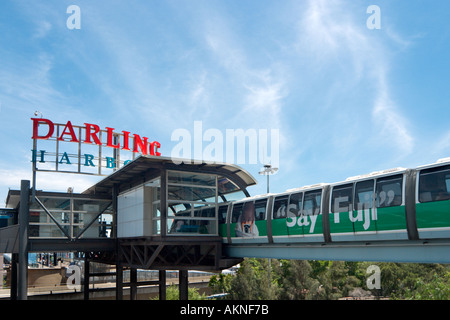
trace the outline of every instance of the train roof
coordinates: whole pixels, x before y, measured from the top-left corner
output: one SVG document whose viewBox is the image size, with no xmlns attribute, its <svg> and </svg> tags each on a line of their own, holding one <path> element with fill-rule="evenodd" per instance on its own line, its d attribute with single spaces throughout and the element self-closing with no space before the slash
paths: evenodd
<svg viewBox="0 0 450 320">
<path fill-rule="evenodd" d="M 387 169 L 385 170 L 375 171 L 368 174 L 358 175 L 350 177 L 349 177 L 344 181 L 339 183 L 346 183 L 373 178 L 385 177 L 386 176 L 398 174 L 403 173 L 407 170 L 407 168 L 399 167 L 395 168 Z"/>
<path fill-rule="evenodd" d="M 245 198 L 234 202 L 242 202 L 254 200 L 272 196 L 281 196 L 297 192 L 302 192 L 315 190 L 320 189 L 326 186 L 331 186 L 342 185 L 356 182 L 369 179 L 386 177 L 393 175 L 402 174 L 406 172 L 409 168 L 399 167 L 394 168 L 376 171 L 366 174 L 358 175 L 349 177 L 343 181 L 336 182 L 332 183 L 321 183 L 304 186 L 301 187 L 288 189 L 284 192 L 276 193 L 263 194 Z M 450 157 L 446 157 L 438 160 L 434 163 L 417 167 L 416 166 L 415 170 L 421 170 L 446 165 L 450 165 Z"/>
<path fill-rule="evenodd" d="M 416 168 L 416 170 L 420 170 L 437 167 L 441 166 L 450 165 L 450 157 L 446 157 L 448 158 L 443 158 L 439 159 L 434 163 L 426 165 L 423 165 Z"/>
<path fill-rule="evenodd" d="M 269 193 L 265 193 L 267 194 L 263 194 L 247 197 L 245 197 L 245 198 L 233 201 L 233 203 L 239 203 L 244 202 L 257 200 L 267 198 L 271 196 L 274 196 L 279 194 Z"/>
<path fill-rule="evenodd" d="M 329 183 L 316 183 L 318 184 L 309 185 L 297 188 L 288 189 L 283 193 L 290 193 L 304 191 L 310 191 L 310 190 L 323 188 L 325 186 L 329 185 Z"/>
</svg>

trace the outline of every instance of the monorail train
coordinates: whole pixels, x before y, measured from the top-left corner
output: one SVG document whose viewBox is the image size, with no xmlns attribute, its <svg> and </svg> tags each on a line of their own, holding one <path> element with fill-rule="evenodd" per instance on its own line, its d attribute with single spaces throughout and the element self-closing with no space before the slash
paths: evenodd
<svg viewBox="0 0 450 320">
<path fill-rule="evenodd" d="M 219 220 L 219 233 L 225 243 L 288 243 L 366 241 L 389 240 L 408 240 L 450 238 L 450 158 L 441 160 L 433 164 L 412 169 L 399 168 L 377 172 L 362 176 L 352 177 L 342 182 L 330 184 L 320 184 L 289 190 L 283 193 L 262 195 L 220 205 L 218 210 Z"/>
</svg>

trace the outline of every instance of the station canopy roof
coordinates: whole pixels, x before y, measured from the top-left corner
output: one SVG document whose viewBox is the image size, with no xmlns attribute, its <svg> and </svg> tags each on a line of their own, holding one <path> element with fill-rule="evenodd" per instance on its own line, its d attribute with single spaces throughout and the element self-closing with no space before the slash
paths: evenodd
<svg viewBox="0 0 450 320">
<path fill-rule="evenodd" d="M 92 195 L 111 194 L 114 185 L 119 185 L 119 192 L 123 191 L 147 182 L 159 176 L 162 170 L 172 170 L 190 172 L 197 174 L 203 173 L 208 174 L 217 174 L 219 178 L 218 194 L 223 196 L 241 190 L 247 197 L 248 195 L 246 188 L 257 183 L 254 177 L 245 170 L 238 166 L 233 164 L 222 163 L 203 161 L 198 161 L 187 159 L 175 159 L 170 157 L 150 156 L 140 156 L 86 190 L 82 193 Z"/>
</svg>

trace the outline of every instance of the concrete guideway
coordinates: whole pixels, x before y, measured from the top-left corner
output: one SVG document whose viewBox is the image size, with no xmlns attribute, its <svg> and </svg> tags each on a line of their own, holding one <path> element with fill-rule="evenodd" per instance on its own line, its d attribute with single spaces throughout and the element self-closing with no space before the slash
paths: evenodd
<svg viewBox="0 0 450 320">
<path fill-rule="evenodd" d="M 450 240 L 418 240 L 366 242 L 299 244 L 236 244 L 224 246 L 223 250 L 226 255 L 232 257 L 246 257 L 265 258 L 286 259 L 309 260 L 326 260 L 349 261 L 366 261 L 420 263 L 450 263 Z"/>
</svg>

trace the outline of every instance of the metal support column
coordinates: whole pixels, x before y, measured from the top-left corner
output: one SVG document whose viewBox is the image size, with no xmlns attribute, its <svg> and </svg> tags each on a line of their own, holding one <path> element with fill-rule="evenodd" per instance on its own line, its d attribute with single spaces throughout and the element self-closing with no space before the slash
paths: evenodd
<svg viewBox="0 0 450 320">
<path fill-rule="evenodd" d="M 90 263 L 88 258 L 88 254 L 86 251 L 85 255 L 84 272 L 84 300 L 89 300 L 89 289 L 90 275 L 89 277 L 90 271 Z"/>
<path fill-rule="evenodd" d="M 20 206 L 19 213 L 19 259 L 18 282 L 18 300 L 27 300 L 28 272 L 28 235 L 29 213 L 30 185 L 30 181 L 26 180 L 22 180 L 21 183 Z"/>
<path fill-rule="evenodd" d="M 166 271 L 164 270 L 159 270 L 159 299 L 162 300 L 166 300 Z"/>
<path fill-rule="evenodd" d="M 121 262 L 119 260 L 116 265 L 116 300 L 123 300 L 123 267 Z"/>
<path fill-rule="evenodd" d="M 179 300 L 188 300 L 188 270 L 179 270 Z"/>
<path fill-rule="evenodd" d="M 17 272 L 18 266 L 18 254 L 16 253 L 12 253 L 11 256 L 11 280 L 10 299 L 13 300 L 17 300 L 17 295 L 18 277 L 18 270 Z"/>
<path fill-rule="evenodd" d="M 161 224 L 161 237 L 165 237 L 167 233 L 167 215 L 168 217 L 167 208 L 167 172 L 165 168 L 164 167 L 161 171 L 160 182 L 160 212 L 161 216 L 160 220 Z"/>
<path fill-rule="evenodd" d="M 137 300 L 137 269 L 135 268 L 131 268 L 130 271 L 130 300 Z"/>
</svg>

